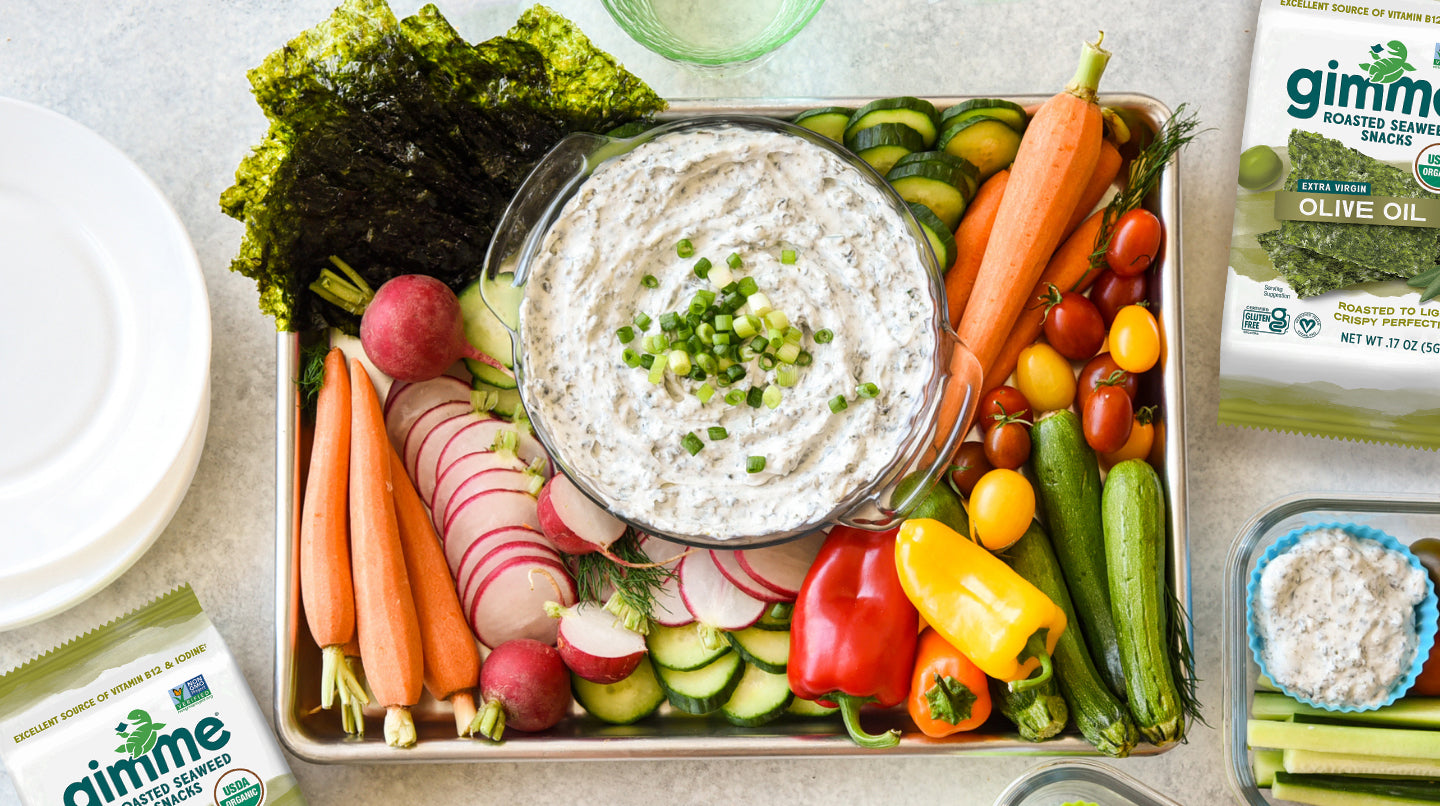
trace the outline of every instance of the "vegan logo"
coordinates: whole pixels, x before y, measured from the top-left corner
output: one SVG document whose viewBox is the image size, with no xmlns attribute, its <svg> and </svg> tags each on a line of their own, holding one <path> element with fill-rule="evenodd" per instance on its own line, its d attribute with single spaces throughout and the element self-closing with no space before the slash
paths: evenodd
<svg viewBox="0 0 1440 806">
<path fill-rule="evenodd" d="M 177 712 L 182 711 L 202 701 L 210 698 L 211 693 L 202 674 L 197 676 L 185 682 L 181 687 L 169 689 L 170 698 Z"/>
<path fill-rule="evenodd" d="M 148 753 L 155 745 L 159 731 L 166 723 L 154 723 L 146 711 L 139 709 L 130 711 L 126 718 L 133 724 L 122 722 L 117 727 L 115 732 L 126 740 L 117 748 L 115 752 L 128 754 L 130 758 L 135 759 Z"/>
<path fill-rule="evenodd" d="M 1402 77 L 1405 72 L 1417 69 L 1406 61 L 1408 54 L 1406 46 L 1398 40 L 1393 40 L 1384 45 L 1376 44 L 1370 47 L 1370 62 L 1359 62 L 1359 67 L 1367 72 L 1370 81 L 1380 84 L 1391 83 Z M 1389 55 L 1381 56 L 1387 50 Z"/>
<path fill-rule="evenodd" d="M 1313 313 L 1305 312 L 1296 317 L 1294 321 L 1294 329 L 1296 334 L 1304 338 L 1313 338 L 1319 334 L 1321 329 L 1321 321 L 1319 317 Z"/>
</svg>

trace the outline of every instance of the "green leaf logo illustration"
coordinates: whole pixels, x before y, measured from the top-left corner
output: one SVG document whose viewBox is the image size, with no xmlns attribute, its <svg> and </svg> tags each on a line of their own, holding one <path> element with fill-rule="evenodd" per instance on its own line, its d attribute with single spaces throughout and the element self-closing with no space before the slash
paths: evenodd
<svg viewBox="0 0 1440 806">
<path fill-rule="evenodd" d="M 158 732 L 166 723 L 153 723 L 147 712 L 136 708 L 130 712 L 127 717 L 132 724 L 120 723 L 116 730 L 117 734 L 125 738 L 125 742 L 116 748 L 116 752 L 129 754 L 132 759 L 137 758 L 149 752 L 154 746 L 158 737 Z"/>
<path fill-rule="evenodd" d="M 1406 61 L 1408 54 L 1406 46 L 1398 40 L 1392 40 L 1385 45 L 1375 44 L 1369 50 L 1370 61 L 1359 63 L 1359 67 L 1366 71 L 1371 82 L 1384 84 L 1393 82 L 1403 76 L 1405 72 L 1417 69 Z M 1388 50 L 1388 55 L 1381 54 Z"/>
</svg>

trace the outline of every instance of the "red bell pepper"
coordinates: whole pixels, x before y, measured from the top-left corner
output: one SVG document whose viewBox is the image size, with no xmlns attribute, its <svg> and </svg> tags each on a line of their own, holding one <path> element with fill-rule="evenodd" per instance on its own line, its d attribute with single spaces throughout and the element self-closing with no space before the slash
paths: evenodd
<svg viewBox="0 0 1440 806">
<path fill-rule="evenodd" d="M 863 747 L 889 747 L 899 743 L 898 729 L 876 735 L 865 732 L 859 724 L 859 708 L 868 701 L 885 708 L 902 703 L 908 696 L 917 640 L 919 614 L 905 594 L 895 566 L 895 531 L 871 532 L 838 525 L 830 532 L 802 585 L 793 609 L 788 673 L 789 685 L 797 697 L 838 705 L 851 739 Z"/>
</svg>

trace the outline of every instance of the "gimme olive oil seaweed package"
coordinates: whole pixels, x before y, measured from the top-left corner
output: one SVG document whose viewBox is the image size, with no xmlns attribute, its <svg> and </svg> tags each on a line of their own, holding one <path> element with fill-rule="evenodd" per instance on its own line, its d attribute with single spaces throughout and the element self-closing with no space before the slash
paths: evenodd
<svg viewBox="0 0 1440 806">
<path fill-rule="evenodd" d="M 0 753 L 26 806 L 304 806 L 305 802 L 237 665 L 187 585 L 0 676 Z"/>
<path fill-rule="evenodd" d="M 1269 428 L 1337 438 L 1389 442 L 1433 449 L 1440 446 L 1440 247 L 1440 4 L 1427 0 L 1379 0 L 1364 5 L 1304 0 L 1262 0 L 1252 62 L 1222 327 L 1220 421 L 1225 424 Z"/>
</svg>

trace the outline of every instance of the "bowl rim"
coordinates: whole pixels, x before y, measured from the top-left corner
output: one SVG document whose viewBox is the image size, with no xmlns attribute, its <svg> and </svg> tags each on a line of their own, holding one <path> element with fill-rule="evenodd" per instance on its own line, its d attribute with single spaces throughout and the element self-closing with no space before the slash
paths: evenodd
<svg viewBox="0 0 1440 806">
<path fill-rule="evenodd" d="M 675 62 L 703 67 L 722 67 L 743 65 L 763 58 L 780 49 L 805 29 L 824 4 L 825 0 L 796 0 L 799 13 L 778 25 L 779 12 L 762 31 L 739 44 L 723 48 L 697 48 L 687 51 L 670 48 L 655 39 L 655 35 L 663 25 L 657 20 L 653 21 L 658 30 L 652 31 L 620 10 L 616 0 L 602 0 L 602 4 L 613 21 L 633 40 L 652 52 Z"/>
</svg>

